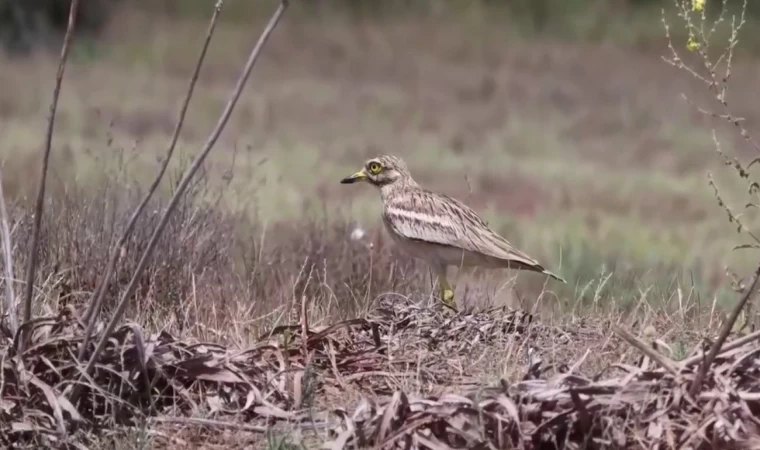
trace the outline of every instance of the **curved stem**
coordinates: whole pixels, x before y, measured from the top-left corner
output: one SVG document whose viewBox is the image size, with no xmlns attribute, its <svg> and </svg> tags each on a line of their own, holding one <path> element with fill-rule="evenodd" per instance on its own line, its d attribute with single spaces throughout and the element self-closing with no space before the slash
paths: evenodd
<svg viewBox="0 0 760 450">
<path fill-rule="evenodd" d="M 51 150 L 55 118 L 62 82 L 71 42 L 76 23 L 76 15 L 78 8 L 79 0 L 72 0 L 69 12 L 68 23 L 61 52 L 52 102 L 51 102 L 44 150 L 43 155 L 34 215 L 33 230 L 31 245 L 28 256 L 25 284 L 24 301 L 23 323 L 30 321 L 33 295 L 33 289 L 37 260 L 37 248 L 39 244 L 39 238 L 42 216 L 44 208 L 44 200 L 46 184 L 46 178 Z M 18 353 L 22 352 L 29 337 L 28 332 L 22 331 L 22 335 L 18 342 Z"/>
</svg>

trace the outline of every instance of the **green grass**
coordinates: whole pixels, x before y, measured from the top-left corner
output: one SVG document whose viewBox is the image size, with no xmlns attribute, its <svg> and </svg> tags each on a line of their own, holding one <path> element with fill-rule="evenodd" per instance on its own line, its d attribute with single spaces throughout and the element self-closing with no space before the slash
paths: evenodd
<svg viewBox="0 0 760 450">
<path fill-rule="evenodd" d="M 420 183 L 470 202 L 506 237 L 572 282 L 557 291 L 569 302 L 606 267 L 619 282 L 609 284 L 608 295 L 629 302 L 644 282 L 665 286 L 694 284 L 707 298 L 717 294 L 723 304 L 734 299 L 725 289 L 724 266 L 746 274 L 754 262 L 749 253 L 730 253 L 729 249 L 741 242 L 717 205 L 705 174 L 712 169 L 727 197 L 741 199 L 743 189 L 714 152 L 709 128 L 678 97 L 682 91 L 702 101 L 700 87 L 658 59 L 667 51 L 521 40 L 506 47 L 501 39 L 473 40 L 471 53 L 459 24 L 443 37 L 442 25 L 385 21 L 349 23 L 329 28 L 295 19 L 278 30 L 206 168 L 208 181 L 224 188 L 223 207 L 246 212 L 270 224 L 329 214 L 370 227 L 379 226 L 379 198 L 368 186 L 341 186 L 337 181 L 376 153 L 394 153 L 406 159 Z M 55 141 L 54 180 L 96 185 L 114 174 L 101 175 L 103 164 L 119 166 L 125 178 L 141 184 L 150 180 L 167 141 L 206 24 L 196 19 L 170 20 L 133 13 L 125 15 L 101 43 L 86 43 L 88 51 L 72 61 L 64 86 Z M 0 145 L 7 191 L 29 195 L 30 175 L 40 143 L 50 91 L 34 89 L 22 81 L 34 73 L 43 85 L 53 79 L 54 63 L 49 57 L 17 60 L 0 74 L 3 85 L 19 87 L 0 93 L 0 111 L 7 111 L 0 126 Z M 177 150 L 184 165 L 198 151 L 219 114 L 255 31 L 250 27 L 226 22 L 217 32 Z M 734 106 L 752 120 L 750 92 L 757 63 L 747 58 L 736 69 Z M 481 32 L 506 38 L 510 32 L 491 26 Z M 723 143 L 726 150 L 740 144 L 726 137 Z M 732 130 L 718 130 L 723 138 Z M 173 164 L 175 175 L 183 163 Z"/>
</svg>

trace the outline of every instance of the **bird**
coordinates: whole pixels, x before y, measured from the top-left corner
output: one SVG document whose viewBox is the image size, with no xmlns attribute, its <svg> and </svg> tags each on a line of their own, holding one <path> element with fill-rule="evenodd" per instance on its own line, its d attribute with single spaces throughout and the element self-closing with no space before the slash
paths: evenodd
<svg viewBox="0 0 760 450">
<path fill-rule="evenodd" d="M 414 180 L 405 162 L 400 157 L 385 154 L 368 159 L 359 171 L 342 179 L 341 184 L 365 182 L 374 186 L 379 190 L 382 206 L 381 218 L 385 228 L 397 245 L 408 254 L 427 263 L 438 278 L 440 290 L 440 298 L 444 304 L 455 310 L 454 292 L 446 277 L 449 266 L 465 268 L 481 267 L 493 269 L 510 268 L 542 273 L 560 282 L 567 283 L 563 278 L 547 270 L 536 260 L 514 246 L 504 238 L 492 230 L 476 212 L 458 199 L 423 188 Z"/>
</svg>

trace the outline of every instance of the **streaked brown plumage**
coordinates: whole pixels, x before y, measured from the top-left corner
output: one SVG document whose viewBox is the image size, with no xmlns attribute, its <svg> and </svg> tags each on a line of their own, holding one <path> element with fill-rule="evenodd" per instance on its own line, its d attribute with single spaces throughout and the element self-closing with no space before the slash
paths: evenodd
<svg viewBox="0 0 760 450">
<path fill-rule="evenodd" d="M 469 207 L 457 199 L 421 188 L 413 179 L 406 165 L 399 157 L 383 155 L 367 161 L 362 170 L 351 176 L 343 179 L 342 183 L 365 181 L 379 188 L 383 205 L 382 218 L 386 228 L 396 243 L 412 255 L 428 262 L 441 279 L 442 298 L 447 303 L 453 303 L 453 293 L 446 279 L 447 266 L 501 268 L 510 268 L 542 273 L 562 282 L 562 278 L 548 271 L 534 259 L 516 248 L 489 228 L 487 224 Z"/>
</svg>

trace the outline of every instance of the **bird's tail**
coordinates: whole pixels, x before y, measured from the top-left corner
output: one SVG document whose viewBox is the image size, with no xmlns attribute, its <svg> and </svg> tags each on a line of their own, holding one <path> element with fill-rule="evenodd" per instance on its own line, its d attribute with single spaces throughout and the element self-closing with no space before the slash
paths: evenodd
<svg viewBox="0 0 760 450">
<path fill-rule="evenodd" d="M 566 280 L 565 280 L 557 275 L 547 270 L 543 270 L 541 273 L 545 274 L 558 281 L 566 284 L 567 283 Z"/>
<path fill-rule="evenodd" d="M 541 265 L 535 261 L 527 260 L 518 260 L 513 259 L 509 260 L 502 260 L 502 267 L 521 270 L 525 270 L 544 274 L 558 281 L 567 284 L 566 280 L 546 269 Z"/>
</svg>

